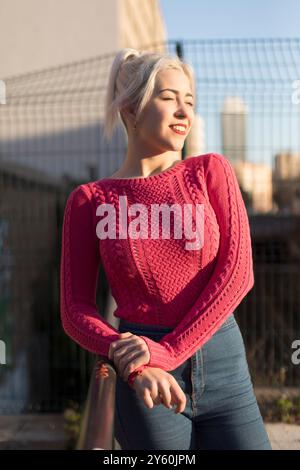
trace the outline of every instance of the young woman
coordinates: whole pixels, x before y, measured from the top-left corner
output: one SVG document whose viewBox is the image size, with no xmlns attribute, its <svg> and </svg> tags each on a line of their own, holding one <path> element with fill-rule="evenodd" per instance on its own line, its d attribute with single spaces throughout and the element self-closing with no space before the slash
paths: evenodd
<svg viewBox="0 0 300 470">
<path fill-rule="evenodd" d="M 109 139 L 119 116 L 129 137 L 127 151 L 123 164 L 113 176 L 79 185 L 71 193 L 67 201 L 64 218 L 61 269 L 61 314 L 63 327 L 68 335 L 85 349 L 108 358 L 114 363 L 117 373 L 115 435 L 123 449 L 271 449 L 253 389 L 242 336 L 234 315 L 236 308 L 254 285 L 250 231 L 247 214 L 233 168 L 225 156 L 213 152 L 182 160 L 178 156 L 193 124 L 195 100 L 195 81 L 192 67 L 175 56 L 124 49 L 117 54 L 111 68 L 106 96 L 105 135 Z M 113 315 L 120 318 L 119 331 L 113 328 L 98 312 L 95 297 L 100 262 L 104 267 L 117 307 Z"/>
</svg>

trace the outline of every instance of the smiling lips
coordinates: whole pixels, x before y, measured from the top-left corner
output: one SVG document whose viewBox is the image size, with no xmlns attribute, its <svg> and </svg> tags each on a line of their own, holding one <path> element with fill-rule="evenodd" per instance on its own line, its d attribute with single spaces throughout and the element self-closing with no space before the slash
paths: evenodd
<svg viewBox="0 0 300 470">
<path fill-rule="evenodd" d="M 174 125 L 170 125 L 172 126 L 168 126 L 176 133 L 182 135 L 186 135 L 186 128 L 184 126 Z"/>
</svg>

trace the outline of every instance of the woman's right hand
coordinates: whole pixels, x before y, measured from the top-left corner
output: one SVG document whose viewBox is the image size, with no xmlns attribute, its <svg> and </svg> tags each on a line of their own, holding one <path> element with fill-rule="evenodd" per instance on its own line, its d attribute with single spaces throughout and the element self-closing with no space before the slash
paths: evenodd
<svg viewBox="0 0 300 470">
<path fill-rule="evenodd" d="M 184 411 L 186 404 L 186 398 L 185 394 L 174 377 L 166 371 L 159 368 L 147 367 L 140 374 L 136 376 L 133 382 L 133 387 L 139 397 L 149 409 L 156 405 L 163 404 L 166 408 L 171 409 L 174 404 L 177 405 L 175 412 L 177 414 Z"/>
</svg>

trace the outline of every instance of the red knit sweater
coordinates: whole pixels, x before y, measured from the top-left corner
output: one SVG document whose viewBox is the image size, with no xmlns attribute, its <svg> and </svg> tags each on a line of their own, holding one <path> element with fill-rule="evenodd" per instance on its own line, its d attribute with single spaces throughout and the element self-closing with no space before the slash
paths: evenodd
<svg viewBox="0 0 300 470">
<path fill-rule="evenodd" d="M 102 317 L 96 305 L 96 291 L 99 267 L 102 262 L 117 307 L 114 312 L 115 316 L 133 322 L 174 328 L 158 342 L 141 335 L 147 344 L 150 352 L 148 367 L 157 367 L 167 371 L 173 370 L 194 354 L 214 334 L 254 285 L 253 265 L 249 221 L 234 170 L 228 160 L 222 154 L 210 153 L 183 160 L 174 166 L 155 175 L 145 177 L 117 179 L 105 178 L 77 186 L 69 195 L 65 208 L 62 239 L 61 276 L 61 320 L 66 333 L 81 346 L 92 353 L 108 356 L 110 343 L 119 339 L 119 332 Z M 195 204 L 201 204 L 204 209 L 203 246 L 195 249 L 186 249 L 188 239 L 183 234 L 181 238 L 175 238 L 171 220 L 170 237 L 164 239 L 159 230 L 159 238 L 150 237 L 151 205 L 164 203 L 169 206 L 190 204 L 193 208 L 192 217 L 195 231 Z M 121 230 L 119 199 L 121 195 L 127 197 L 127 211 L 132 204 L 139 203 L 148 209 L 148 216 L 142 220 L 149 226 L 149 238 L 135 238 L 129 235 L 120 238 Z M 116 210 L 116 237 L 99 238 L 99 222 L 107 216 L 107 212 L 96 215 L 97 206 L 107 204 Z M 128 225 L 139 216 L 138 212 L 128 216 Z"/>
</svg>

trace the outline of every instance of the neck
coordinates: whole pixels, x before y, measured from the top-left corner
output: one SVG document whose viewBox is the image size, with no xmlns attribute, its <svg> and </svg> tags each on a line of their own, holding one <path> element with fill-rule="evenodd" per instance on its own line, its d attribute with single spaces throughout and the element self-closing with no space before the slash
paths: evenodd
<svg viewBox="0 0 300 470">
<path fill-rule="evenodd" d="M 138 156 L 131 154 L 127 153 L 127 154 L 122 165 L 119 169 L 113 176 L 124 178 L 131 177 L 146 177 L 152 175 L 170 168 L 175 165 L 182 160 L 180 151 L 175 152 L 166 152 L 162 154 L 153 156 L 146 155 L 142 156 Z"/>
</svg>

